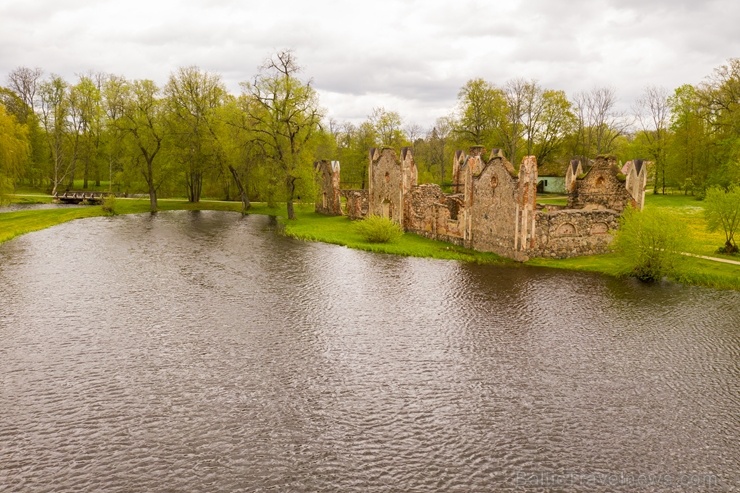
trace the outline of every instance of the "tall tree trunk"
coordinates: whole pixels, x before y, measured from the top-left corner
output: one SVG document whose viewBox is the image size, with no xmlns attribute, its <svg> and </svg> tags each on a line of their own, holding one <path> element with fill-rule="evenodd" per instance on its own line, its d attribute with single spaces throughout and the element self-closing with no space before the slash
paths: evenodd
<svg viewBox="0 0 740 493">
<path fill-rule="evenodd" d="M 291 220 L 295 219 L 295 213 L 293 199 L 294 201 L 295 187 L 295 182 L 297 178 L 288 175 L 286 182 L 287 188 L 287 203 L 286 201 L 288 219 Z"/>
<path fill-rule="evenodd" d="M 242 183 L 240 179 L 239 175 L 236 169 L 230 164 L 228 167 L 233 177 L 237 187 L 239 191 L 240 199 L 243 205 L 242 213 L 246 213 L 246 212 L 251 206 L 251 204 L 247 193 L 246 188 Z"/>
<path fill-rule="evenodd" d="M 157 212 L 158 208 L 156 189 L 154 182 L 153 157 L 147 160 L 147 171 L 146 180 L 148 185 L 148 189 L 150 201 L 150 212 Z"/>
</svg>

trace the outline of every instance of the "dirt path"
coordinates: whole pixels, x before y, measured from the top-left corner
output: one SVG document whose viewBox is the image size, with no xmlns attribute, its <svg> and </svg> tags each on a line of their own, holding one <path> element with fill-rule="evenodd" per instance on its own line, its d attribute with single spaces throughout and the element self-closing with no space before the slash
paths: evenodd
<svg viewBox="0 0 740 493">
<path fill-rule="evenodd" d="M 733 260 L 727 259 L 700 255 L 688 253 L 681 253 L 684 255 L 702 259 L 719 262 L 731 264 L 736 265 L 740 265 L 740 261 Z"/>
</svg>

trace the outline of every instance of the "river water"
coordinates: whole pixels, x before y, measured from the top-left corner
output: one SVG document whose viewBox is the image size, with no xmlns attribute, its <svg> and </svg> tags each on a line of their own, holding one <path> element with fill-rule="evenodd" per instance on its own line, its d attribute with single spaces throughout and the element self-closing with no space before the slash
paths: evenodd
<svg viewBox="0 0 740 493">
<path fill-rule="evenodd" d="M 0 491 L 49 492 L 145 491 L 210 492 L 257 491 L 417 492 L 524 491 L 736 491 L 740 486 L 740 293 L 668 285 L 651 286 L 594 275 L 533 268 L 485 266 L 373 254 L 330 245 L 296 241 L 276 234 L 270 218 L 215 212 L 176 212 L 86 219 L 25 235 L 0 247 Z"/>
</svg>

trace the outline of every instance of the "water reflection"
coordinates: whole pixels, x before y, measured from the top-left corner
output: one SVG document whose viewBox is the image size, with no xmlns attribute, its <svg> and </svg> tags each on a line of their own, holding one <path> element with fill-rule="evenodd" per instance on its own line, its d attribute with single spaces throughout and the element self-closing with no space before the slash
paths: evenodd
<svg viewBox="0 0 740 493">
<path fill-rule="evenodd" d="M 737 407 L 740 402 L 740 315 L 738 294 L 675 286 L 657 288 L 590 275 L 525 268 L 505 268 L 371 254 L 334 246 L 299 242 L 273 234 L 270 218 L 213 212 L 181 212 L 89 219 L 26 235 L 0 246 L 0 374 L 0 486 L 11 491 L 127 491 L 131 489 L 195 491 L 674 491 L 682 489 L 664 480 L 639 490 L 633 483 L 601 484 L 596 478 L 648 474 L 705 474 L 717 482 L 694 490 L 730 490 L 737 485 L 739 462 Z M 552 487 L 569 473 L 568 486 Z"/>
</svg>

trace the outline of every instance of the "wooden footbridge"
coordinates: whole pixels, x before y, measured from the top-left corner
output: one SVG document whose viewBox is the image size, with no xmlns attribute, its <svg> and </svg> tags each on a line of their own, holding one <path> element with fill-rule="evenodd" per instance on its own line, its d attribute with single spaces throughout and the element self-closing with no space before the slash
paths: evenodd
<svg viewBox="0 0 740 493">
<path fill-rule="evenodd" d="M 99 192 L 77 192 L 66 191 L 62 195 L 56 194 L 53 196 L 54 202 L 66 204 L 76 204 L 99 205 L 108 194 Z"/>
</svg>

